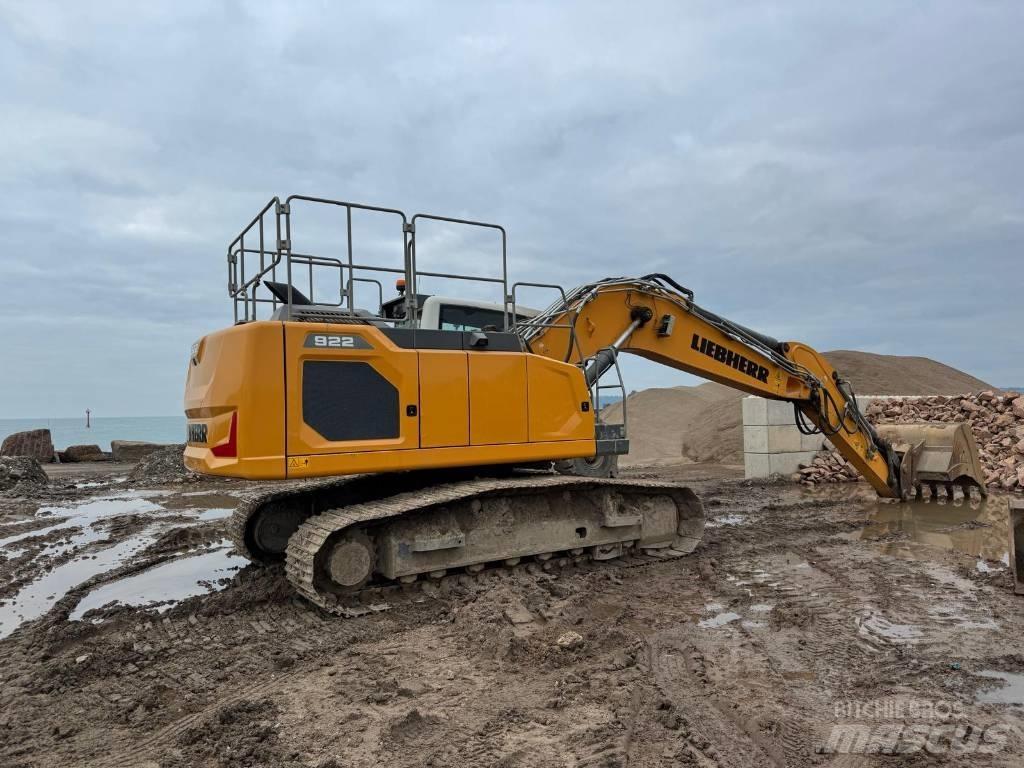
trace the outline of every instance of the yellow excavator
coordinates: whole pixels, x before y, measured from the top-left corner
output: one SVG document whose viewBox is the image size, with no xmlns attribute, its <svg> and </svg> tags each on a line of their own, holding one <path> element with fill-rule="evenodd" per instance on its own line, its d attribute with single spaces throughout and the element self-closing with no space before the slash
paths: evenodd
<svg viewBox="0 0 1024 768">
<path fill-rule="evenodd" d="M 629 451 L 627 422 L 607 423 L 600 407 L 602 390 L 612 388 L 626 395 L 617 358 L 628 352 L 761 397 L 792 402 L 802 432 L 820 431 L 882 497 L 901 499 L 938 485 L 984 489 L 976 444 L 965 425 L 886 427 L 884 436 L 861 415 L 852 388 L 819 353 L 799 342 L 780 342 L 698 306 L 692 292 L 664 274 L 602 279 L 568 291 L 549 283 L 508 282 L 506 232 L 498 225 L 303 196 L 271 200 L 228 247 L 228 289 L 234 304 L 235 325 L 200 338 L 191 351 L 185 394 L 188 467 L 204 474 L 285 482 L 260 485 L 229 521 L 239 551 L 257 563 L 285 562 L 288 579 L 304 597 L 343 616 L 363 612 L 357 596 L 364 590 L 533 561 L 606 560 L 635 556 L 661 559 L 682 556 L 697 547 L 705 524 L 702 505 L 692 490 L 669 483 L 617 478 L 617 457 Z M 417 233 L 427 226 L 484 228 L 500 245 L 500 272 L 486 276 L 427 271 L 417 265 Z M 395 233 L 397 264 L 357 261 L 352 220 L 368 216 L 389 222 Z M 335 256 L 305 252 L 296 240 L 300 220 L 311 210 L 337 215 L 340 242 Z M 426 279 L 501 289 L 500 303 L 419 293 L 417 286 Z M 551 291 L 555 301 L 543 311 L 528 309 L 517 301 L 523 290 Z M 356 291 L 377 290 L 374 310 L 357 307 Z M 384 301 L 381 274 L 396 276 L 397 297 Z"/>
</svg>

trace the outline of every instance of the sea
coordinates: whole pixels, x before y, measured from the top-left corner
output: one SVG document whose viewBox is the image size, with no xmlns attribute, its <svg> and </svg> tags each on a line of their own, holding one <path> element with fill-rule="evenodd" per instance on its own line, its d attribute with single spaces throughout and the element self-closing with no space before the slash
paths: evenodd
<svg viewBox="0 0 1024 768">
<path fill-rule="evenodd" d="M 111 451 L 111 440 L 132 440 L 159 443 L 184 443 L 186 431 L 184 416 L 150 417 L 92 417 L 87 428 L 84 416 L 73 418 L 34 418 L 0 419 L 0 440 L 14 433 L 33 429 L 46 428 L 50 430 L 55 450 L 62 450 L 71 445 L 95 444 L 105 451 Z"/>
</svg>

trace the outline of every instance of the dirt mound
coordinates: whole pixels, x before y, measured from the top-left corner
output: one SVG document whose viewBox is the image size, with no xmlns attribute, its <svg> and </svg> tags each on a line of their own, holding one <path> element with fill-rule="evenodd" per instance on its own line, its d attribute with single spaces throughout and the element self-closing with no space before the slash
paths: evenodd
<svg viewBox="0 0 1024 768">
<path fill-rule="evenodd" d="M 183 461 L 184 444 L 170 445 L 152 452 L 141 459 L 128 476 L 128 481 L 132 483 L 141 483 L 156 484 L 194 482 L 200 479 L 199 475 L 186 468 Z"/>
<path fill-rule="evenodd" d="M 198 726 L 184 731 L 178 738 L 177 749 L 171 749 L 158 764 L 163 768 L 175 768 L 200 765 L 216 765 L 231 768 L 258 765 L 299 765 L 298 761 L 290 760 L 281 748 L 275 722 L 280 711 L 273 703 L 265 700 L 255 701 L 244 700 L 220 708 L 212 718 Z"/>
<path fill-rule="evenodd" d="M 0 491 L 6 495 L 18 495 L 38 490 L 48 484 L 48 477 L 36 459 L 28 456 L 0 456 Z"/>
<path fill-rule="evenodd" d="M 630 394 L 626 403 L 631 450 L 623 463 L 645 463 L 668 459 L 678 460 L 742 462 L 742 429 L 738 418 L 740 393 L 717 383 L 708 382 L 699 386 L 644 390 Z M 622 403 L 615 403 L 604 410 L 605 418 L 614 423 L 622 418 Z"/>
<path fill-rule="evenodd" d="M 922 357 L 882 355 L 856 351 L 838 350 L 825 353 L 826 358 L 842 375 L 851 381 L 856 392 L 865 395 L 951 395 L 992 389 L 991 385 L 966 373 L 931 359 Z"/>
<path fill-rule="evenodd" d="M 687 460 L 701 462 L 743 463 L 742 415 L 740 402 L 745 394 L 725 386 L 709 382 L 698 386 L 643 390 L 630 395 L 626 402 L 631 451 L 622 461 L 623 465 L 654 462 Z M 839 350 L 823 354 L 844 377 L 849 378 L 857 394 L 948 395 L 991 389 L 985 382 L 961 371 L 928 358 L 882 355 L 855 351 Z M 614 404 L 603 410 L 609 422 L 621 419 L 622 404 Z"/>
</svg>

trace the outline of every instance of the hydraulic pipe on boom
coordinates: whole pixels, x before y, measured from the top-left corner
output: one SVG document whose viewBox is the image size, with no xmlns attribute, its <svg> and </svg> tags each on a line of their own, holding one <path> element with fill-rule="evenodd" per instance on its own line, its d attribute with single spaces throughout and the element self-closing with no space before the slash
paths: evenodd
<svg viewBox="0 0 1024 768">
<path fill-rule="evenodd" d="M 531 352 L 584 365 L 587 383 L 591 386 L 612 365 L 618 352 L 628 352 L 764 398 L 793 402 L 796 419 L 803 432 L 823 432 L 839 452 L 883 497 L 904 498 L 921 485 L 916 470 L 927 447 L 922 440 L 884 440 L 860 412 L 852 388 L 819 352 L 797 341 L 780 342 L 707 311 L 694 302 L 693 293 L 664 275 L 654 274 L 639 278 L 611 278 L 580 287 L 542 314 L 545 322 L 536 323 L 523 334 Z M 958 466 L 938 480 L 962 485 L 966 494 L 971 484 L 985 490 L 977 463 L 977 451 L 968 435 L 950 441 L 947 464 Z"/>
</svg>

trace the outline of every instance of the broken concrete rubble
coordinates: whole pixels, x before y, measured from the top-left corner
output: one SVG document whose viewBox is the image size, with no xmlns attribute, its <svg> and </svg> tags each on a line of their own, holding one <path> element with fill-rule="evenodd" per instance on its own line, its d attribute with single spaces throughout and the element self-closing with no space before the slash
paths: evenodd
<svg viewBox="0 0 1024 768">
<path fill-rule="evenodd" d="M 12 434 L 5 438 L 0 446 L 0 456 L 29 456 L 42 463 L 52 462 L 54 458 L 54 447 L 49 429 L 35 429 Z"/>
<path fill-rule="evenodd" d="M 975 394 L 873 400 L 864 413 L 873 424 L 913 424 L 922 423 L 945 424 L 964 422 L 969 425 L 978 447 L 986 485 L 1009 491 L 1024 492 L 1024 397 L 1015 392 L 1004 393 L 988 390 Z M 792 479 L 807 485 L 855 480 L 860 476 L 835 450 L 825 450 L 816 455 L 813 460 L 802 465 Z"/>
</svg>

